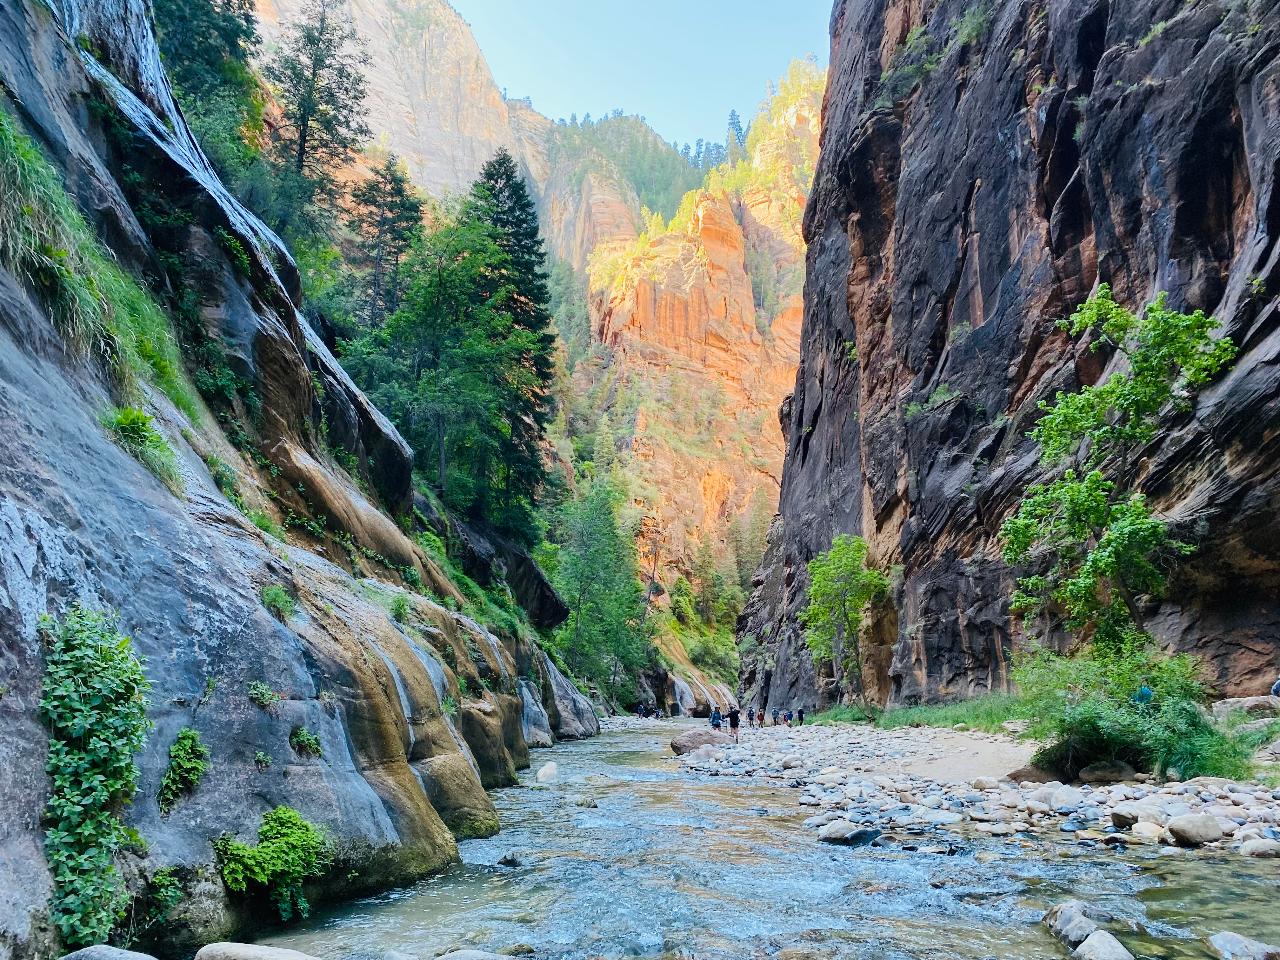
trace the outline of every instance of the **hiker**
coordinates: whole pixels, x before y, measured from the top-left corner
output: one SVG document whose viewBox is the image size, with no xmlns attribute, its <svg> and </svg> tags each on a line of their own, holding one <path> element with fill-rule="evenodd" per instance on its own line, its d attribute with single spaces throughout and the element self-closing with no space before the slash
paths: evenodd
<svg viewBox="0 0 1280 960">
<path fill-rule="evenodd" d="M 728 714 L 728 718 L 729 724 L 735 743 L 737 743 L 739 738 L 740 710 L 736 705 L 729 707 Z"/>
<path fill-rule="evenodd" d="M 793 714 L 792 710 L 788 709 L 785 713 L 784 717 L 786 726 L 788 727 L 792 726 Z"/>
<path fill-rule="evenodd" d="M 754 728 L 754 711 L 748 709 L 746 712 L 746 716 L 748 728 Z"/>
<path fill-rule="evenodd" d="M 778 708 L 774 708 L 772 712 L 772 723 L 775 727 L 779 725 L 780 714 L 780 710 Z"/>
<path fill-rule="evenodd" d="M 797 726 L 803 726 L 805 714 L 804 708 L 800 707 L 797 711 Z"/>
<path fill-rule="evenodd" d="M 757 724 L 758 728 L 763 729 L 765 725 L 765 713 L 762 707 L 757 713 Z"/>
<path fill-rule="evenodd" d="M 710 717 L 710 724 L 713 729 L 719 731 L 722 725 L 722 715 L 719 706 L 714 704 Z"/>
</svg>

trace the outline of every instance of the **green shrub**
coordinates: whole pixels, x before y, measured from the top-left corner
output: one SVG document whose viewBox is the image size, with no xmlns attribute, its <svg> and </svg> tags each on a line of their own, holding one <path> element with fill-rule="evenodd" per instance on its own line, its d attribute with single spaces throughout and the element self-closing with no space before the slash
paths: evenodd
<svg viewBox="0 0 1280 960">
<path fill-rule="evenodd" d="M 261 592 L 261 599 L 265 607 L 278 619 L 282 622 L 287 622 L 296 611 L 296 602 L 283 587 L 277 584 L 272 584 L 263 588 Z"/>
<path fill-rule="evenodd" d="M 260 680 L 253 680 L 248 683 L 248 695 L 252 702 L 265 711 L 271 712 L 279 702 L 283 699 L 281 695 L 264 682 Z"/>
<path fill-rule="evenodd" d="M 140 378 L 154 382 L 187 417 L 198 419 L 198 405 L 184 377 L 181 358 L 167 317 L 146 291 L 119 267 L 98 240 L 66 192 L 60 176 L 9 113 L 0 108 L 0 263 L 31 287 L 42 300 L 71 347 L 107 357 L 120 384 L 132 395 Z"/>
<path fill-rule="evenodd" d="M 289 738 L 290 745 L 300 756 L 320 758 L 323 754 L 321 743 L 317 735 L 305 727 L 294 727 Z"/>
<path fill-rule="evenodd" d="M 133 756 L 142 748 L 150 725 L 146 715 L 148 682 L 128 637 L 120 633 L 113 616 L 75 606 L 58 622 L 48 617 L 41 621 L 46 643 L 45 669 L 39 713 L 51 733 L 46 768 L 52 785 L 45 811 L 45 854 L 55 882 L 50 914 L 65 944 L 74 947 L 104 942 L 124 913 L 127 897 L 112 857 L 128 837 L 118 811 L 134 797 L 138 773 Z"/>
<path fill-rule="evenodd" d="M 202 741 L 198 732 L 189 727 L 183 727 L 169 750 L 169 765 L 159 787 L 158 802 L 162 814 L 168 814 L 183 794 L 193 792 L 206 771 L 209 751 Z"/>
<path fill-rule="evenodd" d="M 290 920 L 295 914 L 304 919 L 309 913 L 309 905 L 303 893 L 303 884 L 307 879 L 322 876 L 333 861 L 331 845 L 324 831 L 307 821 L 296 811 L 281 805 L 265 815 L 258 832 L 258 844 L 250 846 L 225 835 L 214 842 L 223 882 L 230 892 L 243 894 L 260 887 L 268 892 L 282 920 Z"/>
<path fill-rule="evenodd" d="M 155 871 L 147 881 L 143 893 L 129 907 L 127 920 L 113 937 L 113 943 L 126 948 L 132 947 L 144 934 L 166 921 L 183 896 L 183 887 L 176 867 L 165 867 Z"/>
<path fill-rule="evenodd" d="M 251 510 L 246 513 L 246 516 L 254 526 L 271 537 L 282 542 L 285 540 L 285 529 L 266 513 L 260 510 Z"/>
<path fill-rule="evenodd" d="M 398 623 L 404 623 L 408 620 L 410 612 L 410 605 L 407 597 L 403 594 L 398 594 L 392 599 L 390 611 L 392 618 Z"/>
<path fill-rule="evenodd" d="M 180 495 L 183 491 L 183 483 L 174 452 L 163 435 L 155 428 L 153 418 L 145 412 L 135 407 L 112 408 L 102 415 L 102 423 L 117 444 L 129 453 L 151 472 L 174 493 Z"/>
<path fill-rule="evenodd" d="M 840 705 L 834 706 L 815 714 L 806 722 L 818 725 L 832 725 L 848 723 L 862 723 L 873 719 L 874 711 L 869 712 L 861 707 L 853 706 Z"/>
<path fill-rule="evenodd" d="M 204 461 L 216 486 L 232 505 L 243 511 L 244 507 L 243 499 L 239 487 L 239 475 L 234 468 L 215 455 L 209 455 Z"/>
<path fill-rule="evenodd" d="M 273 758 L 264 751 L 258 750 L 255 754 L 254 760 L 256 766 L 260 772 L 264 772 L 272 766 L 273 762 Z"/>
</svg>

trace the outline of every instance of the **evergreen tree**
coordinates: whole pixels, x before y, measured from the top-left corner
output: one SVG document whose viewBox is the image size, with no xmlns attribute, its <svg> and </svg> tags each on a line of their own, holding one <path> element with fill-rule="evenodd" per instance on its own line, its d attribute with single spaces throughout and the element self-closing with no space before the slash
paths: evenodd
<svg viewBox="0 0 1280 960">
<path fill-rule="evenodd" d="M 332 193 L 334 172 L 351 161 L 355 149 L 370 135 L 362 113 L 367 90 L 363 69 L 369 60 L 363 43 L 343 11 L 343 0 L 310 0 L 303 9 L 302 19 L 288 31 L 277 54 L 266 66 L 265 75 L 277 88 L 285 122 L 279 133 L 281 150 L 297 175 L 311 181 L 323 193 Z"/>
<path fill-rule="evenodd" d="M 734 110 L 730 111 L 726 136 L 726 157 L 728 162 L 732 164 L 746 159 L 746 137 L 739 114 Z"/>
<path fill-rule="evenodd" d="M 551 315 L 545 252 L 536 209 L 512 156 L 502 149 L 485 165 L 471 193 L 477 216 L 492 226 L 496 243 L 504 255 L 503 265 L 494 268 L 493 276 L 513 292 L 507 308 L 515 327 L 523 333 L 527 350 L 519 367 L 511 371 L 520 377 L 510 383 L 507 432 L 502 457 L 504 492 L 511 496 L 534 500 L 545 471 L 542 453 L 545 429 L 551 415 L 550 390 L 555 370 L 555 338 Z"/>
<path fill-rule="evenodd" d="M 593 446 L 593 463 L 597 476 L 604 476 L 612 469 L 616 458 L 616 443 L 609 414 L 606 412 L 601 415 L 597 428 Z"/>
<path fill-rule="evenodd" d="M 154 0 L 153 7 L 157 40 L 169 79 L 189 99 L 193 101 L 218 95 L 227 86 L 243 87 L 253 85 L 248 66 L 260 43 L 252 0 Z"/>
<path fill-rule="evenodd" d="M 348 222 L 357 239 L 359 254 L 356 265 L 368 270 L 367 295 L 363 312 L 367 322 L 377 323 L 398 308 L 400 287 L 401 262 L 422 228 L 423 201 L 415 192 L 404 169 L 395 155 L 390 155 L 351 191 Z"/>
</svg>

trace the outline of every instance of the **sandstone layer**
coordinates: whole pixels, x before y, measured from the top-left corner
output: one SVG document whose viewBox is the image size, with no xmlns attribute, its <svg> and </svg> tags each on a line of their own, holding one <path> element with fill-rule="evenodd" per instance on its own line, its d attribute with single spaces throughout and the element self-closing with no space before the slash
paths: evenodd
<svg viewBox="0 0 1280 960">
<path fill-rule="evenodd" d="M 1016 0 L 987 6 L 975 21 L 962 0 L 923 4 L 901 0 L 841 0 L 832 18 L 832 60 L 818 172 L 805 220 L 808 255 L 802 356 L 793 395 L 782 408 L 787 444 L 779 519 L 739 634 L 749 650 L 743 679 L 754 703 L 817 707 L 843 694 L 837 684 L 816 677 L 795 618 L 805 598 L 805 563 L 841 533 L 862 534 L 883 568 L 900 567 L 891 603 L 876 614 L 870 630 L 872 685 L 881 702 L 900 703 L 961 697 L 1008 688 L 1011 651 L 1022 637 L 1006 605 L 1014 574 L 1000 563 L 996 532 L 1027 484 L 1045 478 L 1027 434 L 1040 401 L 1116 370 L 1117 359 L 1071 339 L 1054 325 L 1104 281 L 1134 309 L 1166 290 L 1174 308 L 1211 311 L 1241 350 L 1235 365 L 1144 451 L 1134 480 L 1198 551 L 1178 571 L 1166 601 L 1151 604 L 1156 635 L 1168 647 L 1201 655 L 1224 694 L 1263 693 L 1275 676 L 1280 648 L 1277 448 L 1280 255 L 1279 24 L 1273 4 Z M 901 57 L 909 36 L 919 28 L 937 60 L 932 69 Z"/>
</svg>

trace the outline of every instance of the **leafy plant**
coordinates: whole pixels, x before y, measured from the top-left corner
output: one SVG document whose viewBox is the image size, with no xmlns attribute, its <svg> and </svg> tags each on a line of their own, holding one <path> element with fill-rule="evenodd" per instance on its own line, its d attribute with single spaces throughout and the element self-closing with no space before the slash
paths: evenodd
<svg viewBox="0 0 1280 960">
<path fill-rule="evenodd" d="M 296 602 L 283 587 L 277 584 L 272 584 L 263 588 L 261 592 L 261 599 L 265 607 L 281 622 L 287 622 L 296 610 Z"/>
<path fill-rule="evenodd" d="M 939 407 L 960 396 L 960 393 L 944 383 L 940 385 L 934 390 L 925 403 L 914 402 L 908 405 L 905 410 L 905 416 L 908 421 L 915 419 Z"/>
<path fill-rule="evenodd" d="M 830 550 L 813 558 L 808 564 L 810 581 L 807 605 L 799 620 L 806 628 L 806 641 L 815 662 L 831 662 L 839 674 L 839 665 L 835 664 L 837 644 L 843 652 L 843 671 L 851 677 L 859 704 L 865 712 L 869 708 L 864 679 L 864 659 L 861 640 L 861 627 L 867 605 L 888 595 L 889 581 L 885 574 L 866 565 L 868 548 L 864 538 L 845 535 L 836 536 Z"/>
<path fill-rule="evenodd" d="M 134 797 L 138 773 L 133 757 L 141 749 L 151 725 L 146 716 L 148 683 L 130 638 L 120 632 L 113 616 L 74 605 L 60 621 L 45 617 L 41 622 L 45 640 L 45 670 L 39 714 L 51 733 L 46 768 L 52 785 L 45 811 L 45 853 L 54 880 L 51 916 L 64 942 L 72 947 L 104 942 L 123 914 L 128 900 L 113 858 L 128 836 L 118 811 Z"/>
<path fill-rule="evenodd" d="M 266 752 L 260 750 L 255 752 L 254 762 L 259 772 L 264 772 L 272 766 L 273 758 Z"/>
<path fill-rule="evenodd" d="M 129 453 L 151 472 L 174 493 L 180 495 L 183 491 L 183 483 L 175 455 L 167 440 L 155 427 L 153 417 L 136 407 L 111 408 L 102 417 L 102 422 L 116 443 Z"/>
<path fill-rule="evenodd" d="M 308 879 L 322 876 L 333 862 L 331 843 L 323 830 L 307 821 L 295 810 L 286 806 L 279 806 L 265 815 L 258 832 L 258 844 L 251 846 L 225 835 L 213 841 L 223 881 L 230 892 L 244 894 L 260 886 L 269 894 L 282 920 L 308 916 L 310 908 L 303 891 L 303 883 Z"/>
<path fill-rule="evenodd" d="M 980 40 L 984 37 L 989 29 L 992 11 L 988 2 L 980 2 L 968 8 L 961 17 L 957 25 L 955 35 L 955 42 L 960 45 L 968 45 Z"/>
<path fill-rule="evenodd" d="M 248 683 L 248 693 L 250 700 L 263 710 L 270 712 L 282 701 L 283 697 L 263 681 L 259 680 L 253 680 Z"/>
<path fill-rule="evenodd" d="M 117 943 L 126 948 L 130 947 L 149 931 L 166 921 L 183 896 L 183 886 L 176 867 L 165 867 L 157 870 L 147 879 L 144 891 L 129 907 L 127 921 L 113 939 Z"/>
<path fill-rule="evenodd" d="M 407 596 L 403 594 L 398 594 L 392 599 L 390 611 L 392 618 L 398 623 L 402 624 L 408 621 L 410 610 L 410 605 Z"/>
<path fill-rule="evenodd" d="M 294 727 L 290 734 L 289 741 L 291 747 L 301 756 L 319 758 L 323 755 L 322 747 L 319 738 L 315 733 L 304 727 Z"/>
<path fill-rule="evenodd" d="M 285 540 L 285 531 L 283 527 L 262 510 L 249 510 L 246 516 L 254 526 L 271 537 L 282 542 Z"/>
<path fill-rule="evenodd" d="M 244 507 L 243 499 L 239 487 L 239 476 L 235 469 L 215 455 L 209 455 L 205 460 L 206 465 L 215 484 L 232 505 L 243 511 Z"/>
<path fill-rule="evenodd" d="M 183 794 L 193 792 L 205 773 L 210 753 L 197 731 L 189 727 L 183 727 L 169 750 L 169 764 L 159 787 L 158 802 L 162 814 L 168 814 Z"/>
</svg>

